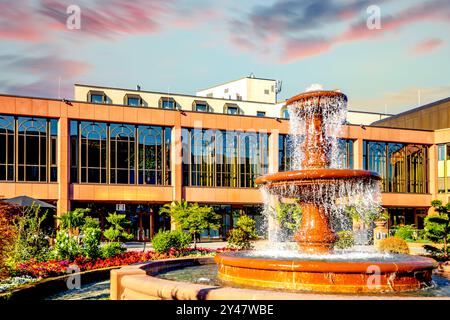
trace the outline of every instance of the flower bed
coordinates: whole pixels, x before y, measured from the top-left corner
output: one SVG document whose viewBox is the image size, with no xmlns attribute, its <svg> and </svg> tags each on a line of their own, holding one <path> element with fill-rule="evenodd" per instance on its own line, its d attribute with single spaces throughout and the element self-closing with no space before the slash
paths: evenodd
<svg viewBox="0 0 450 320">
<path fill-rule="evenodd" d="M 88 259 L 84 257 L 76 257 L 73 261 L 61 260 L 52 260 L 40 262 L 33 259 L 23 263 L 19 263 L 14 272 L 16 276 L 29 276 L 33 278 L 45 278 L 63 275 L 67 274 L 67 268 L 71 265 L 76 265 L 80 271 L 86 271 L 106 268 L 116 266 L 120 266 L 143 262 L 151 260 L 156 260 L 174 258 L 189 256 L 198 256 L 215 254 L 217 252 L 231 251 L 230 249 L 224 248 L 213 249 L 203 248 L 191 249 L 193 248 L 190 248 L 179 251 L 171 249 L 167 254 L 159 254 L 153 251 L 140 252 L 138 251 L 130 251 L 105 259 L 100 258 L 93 260 Z"/>
<path fill-rule="evenodd" d="M 13 277 L 0 281 L 0 293 L 5 292 L 3 291 L 11 290 L 22 285 L 38 281 L 38 279 L 27 275 L 23 276 Z"/>
</svg>

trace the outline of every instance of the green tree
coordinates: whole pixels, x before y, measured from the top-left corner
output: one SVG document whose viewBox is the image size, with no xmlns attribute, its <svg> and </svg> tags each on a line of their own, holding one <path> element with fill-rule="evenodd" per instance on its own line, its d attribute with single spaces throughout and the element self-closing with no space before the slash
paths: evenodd
<svg viewBox="0 0 450 320">
<path fill-rule="evenodd" d="M 81 228 L 82 232 L 82 242 L 83 246 L 82 247 L 83 253 L 87 258 L 92 259 L 98 258 L 100 255 L 100 244 L 102 232 L 99 225 L 99 222 L 95 219 L 87 215 L 84 220 L 84 224 Z"/>
<path fill-rule="evenodd" d="M 111 226 L 103 232 L 104 237 L 110 241 L 108 242 L 114 242 L 127 241 L 132 239 L 133 235 L 125 231 L 125 228 L 130 225 L 130 222 L 126 220 L 126 215 L 124 214 L 110 213 L 106 219 Z"/>
<path fill-rule="evenodd" d="M 208 231 L 208 238 L 211 238 L 211 230 L 218 230 L 221 226 L 222 217 L 221 215 L 216 213 L 212 208 L 208 207 L 209 209 L 205 211 L 206 228 Z"/>
<path fill-rule="evenodd" d="M 443 243 L 443 247 L 442 250 L 432 246 L 426 246 L 426 250 L 438 255 L 442 255 L 443 258 L 447 260 L 449 256 L 449 252 L 448 243 L 450 235 L 450 202 L 445 205 L 442 204 L 442 201 L 438 200 L 433 200 L 430 204 L 434 207 L 435 213 L 426 217 L 424 223 L 425 236 L 430 240 L 435 243 Z"/>
<path fill-rule="evenodd" d="M 190 212 L 191 205 L 186 201 L 184 200 L 180 200 L 182 201 L 174 201 L 170 203 L 165 204 L 160 210 L 159 213 L 161 215 L 165 214 L 171 217 L 175 223 L 175 224 L 179 224 L 182 221 L 186 219 Z M 177 225 L 177 229 L 181 226 Z"/>
<path fill-rule="evenodd" d="M 219 221 L 220 217 L 216 214 L 210 206 L 199 206 L 197 203 L 191 204 L 184 200 L 179 202 L 175 201 L 162 207 L 159 213 L 162 214 L 168 214 L 174 221 L 177 227 L 182 230 L 186 230 L 193 236 L 194 244 L 194 248 L 196 248 L 197 241 L 196 236 L 206 229 L 218 229 L 220 226 Z"/>
<path fill-rule="evenodd" d="M 60 224 L 59 223 L 60 230 L 66 230 L 70 236 L 74 236 L 79 243 L 79 237 L 80 228 L 84 225 L 85 221 L 85 214 L 90 214 L 90 209 L 88 208 L 85 209 L 81 208 L 74 209 L 76 210 L 66 212 L 66 213 L 56 218 L 59 220 Z"/>
<path fill-rule="evenodd" d="M 243 215 L 238 218 L 235 228 L 230 231 L 230 235 L 228 241 L 228 246 L 232 248 L 245 249 L 250 249 L 253 247 L 251 241 L 257 239 L 256 226 L 256 222 L 247 215 Z"/>
</svg>

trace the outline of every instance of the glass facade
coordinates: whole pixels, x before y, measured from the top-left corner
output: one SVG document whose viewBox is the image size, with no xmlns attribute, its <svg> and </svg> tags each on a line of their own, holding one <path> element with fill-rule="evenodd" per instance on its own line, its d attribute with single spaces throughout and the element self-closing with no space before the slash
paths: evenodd
<svg viewBox="0 0 450 320">
<path fill-rule="evenodd" d="M 447 144 L 441 144 L 437 146 L 438 150 L 438 174 L 437 178 L 438 184 L 438 193 L 450 193 L 450 143 Z"/>
<path fill-rule="evenodd" d="M 188 186 L 229 187 L 240 187 L 244 188 L 255 187 L 255 178 L 266 173 L 268 168 L 268 134 L 249 132 L 229 131 L 198 129 L 191 129 L 183 128 L 182 132 L 183 150 L 183 185 Z"/>
<path fill-rule="evenodd" d="M 71 182 L 76 183 L 146 184 L 157 185 L 170 185 L 170 150 L 171 128 L 155 126 L 139 126 L 127 124 L 104 123 L 100 122 L 71 121 L 70 125 L 71 155 Z"/>
<path fill-rule="evenodd" d="M 0 181 L 39 182 L 57 182 L 57 120 L 44 118 L 16 117 L 12 116 L 0 115 L 0 151 Z"/>
<path fill-rule="evenodd" d="M 424 145 L 394 143 L 374 141 L 363 141 L 363 159 L 364 169 L 378 172 L 382 177 L 382 192 L 407 193 L 428 193 L 428 161 L 427 157 L 428 151 L 428 146 Z"/>
<path fill-rule="evenodd" d="M 280 134 L 279 137 L 278 147 L 279 145 L 278 154 L 278 159 L 279 171 L 286 171 L 291 170 L 291 160 L 292 162 L 291 150 L 290 135 Z M 337 164 L 339 168 L 344 168 L 353 169 L 353 140 L 349 139 L 338 139 L 339 155 L 339 163 Z"/>
</svg>

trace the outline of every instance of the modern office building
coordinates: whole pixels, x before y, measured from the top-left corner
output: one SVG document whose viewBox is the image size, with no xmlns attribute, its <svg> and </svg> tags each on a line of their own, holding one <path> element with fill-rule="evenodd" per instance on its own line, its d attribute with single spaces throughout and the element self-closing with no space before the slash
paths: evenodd
<svg viewBox="0 0 450 320">
<path fill-rule="evenodd" d="M 75 85 L 74 101 L 5 95 L 0 95 L 0 199 L 24 195 L 55 203 L 58 215 L 81 206 L 92 208 L 92 215 L 103 223 L 108 212 L 118 211 L 126 213 L 132 224 L 132 230 L 137 240 L 148 240 L 158 229 L 170 227 L 170 219 L 159 215 L 159 206 L 180 199 L 210 205 L 223 216 L 222 228 L 213 236 L 222 237 L 226 234 L 239 214 L 245 212 L 261 223 L 260 208 L 263 199 L 253 180 L 260 175 L 288 169 L 290 153 L 287 142 L 289 129 L 288 117 L 283 104 L 276 101 L 276 81 L 249 77 L 235 81 L 239 83 L 229 87 L 232 99 L 216 92 L 225 91 L 227 84 L 200 91 L 194 96 L 187 95 L 82 85 Z M 440 198 L 447 202 L 450 191 L 450 128 L 436 130 L 387 127 L 353 124 L 349 120 L 341 135 L 342 167 L 373 170 L 382 175 L 383 205 L 390 214 L 392 224 L 415 224 L 420 228 L 434 198 Z M 388 116 L 366 113 L 371 120 L 389 120 Z"/>
</svg>

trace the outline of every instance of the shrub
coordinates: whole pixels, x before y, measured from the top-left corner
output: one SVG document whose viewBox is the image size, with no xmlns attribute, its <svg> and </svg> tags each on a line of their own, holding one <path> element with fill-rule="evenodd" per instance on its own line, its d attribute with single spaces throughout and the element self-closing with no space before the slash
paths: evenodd
<svg viewBox="0 0 450 320">
<path fill-rule="evenodd" d="M 118 242 L 109 242 L 100 248 L 101 256 L 101 257 L 106 259 L 109 258 L 113 257 L 122 253 L 126 251 L 126 248 L 122 247 L 122 243 Z"/>
<path fill-rule="evenodd" d="M 83 235 L 82 240 L 83 246 L 82 244 L 82 249 L 84 256 L 90 259 L 94 259 L 100 256 L 100 248 L 99 250 L 101 236 L 102 232 L 100 228 L 96 227 L 88 227 L 84 228 L 83 226 Z"/>
<path fill-rule="evenodd" d="M 417 239 L 417 230 L 414 225 L 403 225 L 405 226 L 401 226 L 396 229 L 394 236 L 405 240 L 406 241 L 413 241 Z"/>
<path fill-rule="evenodd" d="M 15 263 L 33 258 L 40 261 L 48 259 L 50 253 L 49 238 L 43 229 L 42 224 L 47 215 L 47 211 L 40 215 L 40 206 L 33 204 L 32 206 L 25 209 L 22 213 L 18 215 L 15 224 L 16 230 L 17 230 L 13 245 L 13 250 L 11 256 L 11 262 Z"/>
<path fill-rule="evenodd" d="M 14 240 L 16 236 L 16 230 L 12 222 L 14 218 L 18 213 L 17 207 L 4 203 L 0 203 L 0 278 L 8 276 L 8 269 L 6 261 L 12 254 Z"/>
<path fill-rule="evenodd" d="M 73 211 L 69 211 L 62 215 L 56 218 L 60 221 L 60 226 L 59 224 L 60 229 L 67 230 L 71 236 L 74 235 L 74 236 L 78 236 L 79 234 L 79 230 L 83 225 L 85 221 L 84 215 L 90 212 L 90 209 L 84 209 L 78 208 Z"/>
<path fill-rule="evenodd" d="M 191 236 L 179 230 L 174 231 L 161 231 L 156 234 L 152 240 L 152 244 L 155 252 L 160 253 L 168 253 L 172 249 L 178 250 L 182 250 L 188 247 L 191 241 Z"/>
<path fill-rule="evenodd" d="M 380 240 L 378 249 L 382 252 L 394 253 L 405 254 L 409 254 L 409 249 L 408 245 L 406 241 L 400 238 L 394 237 L 388 237 L 388 238 Z"/>
<path fill-rule="evenodd" d="M 196 248 L 197 236 L 206 229 L 209 235 L 211 230 L 217 230 L 220 226 L 221 216 L 214 212 L 213 208 L 206 206 L 199 206 L 197 203 L 191 204 L 184 200 L 179 202 L 175 201 L 162 207 L 159 214 L 168 214 L 175 222 L 178 228 L 188 231 L 193 237 L 194 243 L 194 248 Z"/>
<path fill-rule="evenodd" d="M 355 241 L 353 232 L 351 231 L 341 231 L 337 233 L 337 234 L 339 238 L 338 239 L 334 244 L 334 247 L 338 249 L 346 249 L 354 246 L 355 245 Z"/>
<path fill-rule="evenodd" d="M 56 259 L 72 261 L 77 256 L 82 253 L 82 248 L 78 243 L 75 237 L 71 236 L 67 230 L 60 230 L 57 232 L 56 239 L 53 254 Z"/>
<path fill-rule="evenodd" d="M 228 241 L 228 248 L 246 249 L 245 250 L 253 248 L 251 241 L 257 239 L 256 228 L 256 222 L 247 215 L 241 215 L 237 221 L 236 227 L 230 233 Z"/>
<path fill-rule="evenodd" d="M 103 233 L 104 237 L 111 242 L 116 242 L 130 240 L 133 238 L 133 235 L 125 231 L 125 227 L 129 225 L 129 221 L 126 220 L 126 215 L 124 214 L 110 213 L 106 219 L 109 224 L 110 224 L 110 228 L 105 230 Z"/>
<path fill-rule="evenodd" d="M 425 232 L 425 237 L 435 243 L 443 243 L 443 248 L 439 249 L 435 247 L 432 250 L 429 245 L 428 251 L 438 257 L 441 256 L 445 260 L 449 258 L 450 254 L 450 248 L 448 245 L 450 238 L 450 202 L 445 205 L 444 206 L 440 200 L 433 200 L 431 203 L 435 210 L 435 214 L 427 216 L 425 219 L 425 224 L 424 228 Z"/>
</svg>

